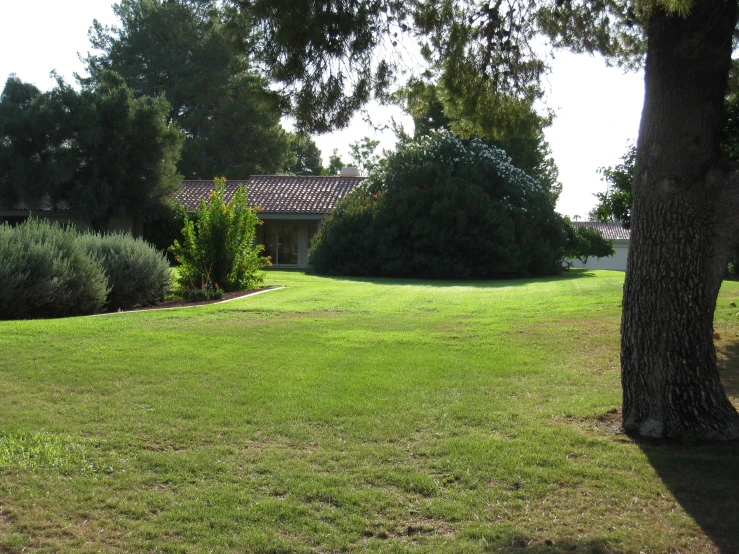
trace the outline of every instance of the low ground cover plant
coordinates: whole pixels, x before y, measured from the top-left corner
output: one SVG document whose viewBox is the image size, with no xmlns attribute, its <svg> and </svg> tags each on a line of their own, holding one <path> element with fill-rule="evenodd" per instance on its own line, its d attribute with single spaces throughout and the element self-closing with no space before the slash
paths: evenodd
<svg viewBox="0 0 739 554">
<path fill-rule="evenodd" d="M 43 220 L 30 218 L 14 228 L 6 223 L 0 226 L 0 296 L 0 319 L 50 318 L 90 314 L 105 310 L 116 310 L 154 304 L 162 300 L 170 284 L 170 271 L 165 255 L 143 240 L 124 233 L 105 235 L 94 233 L 79 233 L 72 227 L 66 227 Z"/>
<path fill-rule="evenodd" d="M 255 244 L 256 226 L 260 224 L 256 209 L 249 208 L 246 188 L 240 185 L 229 203 L 225 197 L 225 179 L 215 179 L 214 188 L 207 202 L 202 199 L 194 219 L 184 217 L 183 242 L 175 241 L 170 250 L 180 264 L 177 280 L 182 296 L 189 300 L 198 300 L 216 298 L 226 291 L 246 290 L 256 288 L 263 282 L 264 275 L 259 271 L 270 263 L 268 258 L 262 256 L 263 246 Z"/>
<path fill-rule="evenodd" d="M 310 263 L 317 272 L 323 274 L 441 278 L 498 278 L 520 276 L 554 275 L 561 271 L 567 240 L 567 222 L 554 210 L 555 194 L 513 165 L 506 153 L 479 140 L 461 141 L 449 132 L 437 132 L 415 140 L 405 140 L 375 168 L 366 183 L 353 191 L 326 220 L 310 251 Z"/>
</svg>

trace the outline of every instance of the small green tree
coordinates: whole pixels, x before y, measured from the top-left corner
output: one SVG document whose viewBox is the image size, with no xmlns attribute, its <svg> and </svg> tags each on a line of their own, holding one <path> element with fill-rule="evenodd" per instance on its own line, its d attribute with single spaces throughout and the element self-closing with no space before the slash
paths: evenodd
<svg viewBox="0 0 739 554">
<path fill-rule="evenodd" d="M 345 165 L 338 152 L 338 149 L 333 149 L 331 156 L 329 158 L 329 163 L 328 167 L 323 169 L 322 174 L 333 176 L 339 175 L 341 168 L 345 166 Z"/>
<path fill-rule="evenodd" d="M 611 242 L 604 238 L 601 232 L 592 227 L 580 226 L 570 226 L 568 230 L 568 241 L 566 251 L 566 257 L 572 259 L 578 259 L 584 266 L 591 256 L 598 258 L 609 257 L 615 254 Z"/>
<path fill-rule="evenodd" d="M 221 291 L 244 290 L 254 288 L 263 282 L 263 274 L 258 273 L 270 260 L 260 255 L 264 246 L 255 244 L 256 226 L 260 223 L 257 217 L 257 210 L 249 208 L 246 188 L 239 186 L 230 203 L 225 200 L 225 178 L 216 179 L 208 204 L 202 199 L 196 214 L 196 222 L 185 217 L 182 244 L 176 240 L 170 249 L 180 264 L 178 283 L 187 298 L 198 298 Z"/>
<path fill-rule="evenodd" d="M 290 147 L 291 157 L 286 160 L 285 171 L 296 175 L 321 175 L 324 170 L 322 164 L 321 153 L 314 141 L 309 135 L 302 133 L 289 133 Z"/>
<path fill-rule="evenodd" d="M 633 143 L 628 146 L 626 153 L 621 157 L 621 163 L 613 167 L 602 167 L 597 170 L 603 176 L 602 180 L 608 183 L 606 192 L 594 194 L 598 200 L 598 205 L 588 214 L 593 221 L 610 222 L 621 222 L 625 228 L 629 228 L 631 219 L 632 197 L 632 182 L 636 160 L 636 147 Z"/>
<path fill-rule="evenodd" d="M 350 155 L 352 162 L 360 171 L 363 175 L 369 173 L 378 162 L 380 157 L 374 152 L 379 144 L 379 140 L 373 140 L 365 136 L 360 140 L 349 145 L 350 149 Z"/>
</svg>

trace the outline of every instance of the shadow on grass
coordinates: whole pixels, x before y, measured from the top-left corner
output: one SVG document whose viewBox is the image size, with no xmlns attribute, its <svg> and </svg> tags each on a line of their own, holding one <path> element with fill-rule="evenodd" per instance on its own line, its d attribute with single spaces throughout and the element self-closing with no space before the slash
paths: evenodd
<svg viewBox="0 0 739 554">
<path fill-rule="evenodd" d="M 421 285 L 439 287 L 457 287 L 461 286 L 481 288 L 498 288 L 527 285 L 528 284 L 566 281 L 575 279 L 595 277 L 591 270 L 583 269 L 571 269 L 557 276 L 530 278 L 490 280 L 441 280 L 406 278 L 376 277 L 357 277 L 324 275 L 312 274 L 322 278 L 339 281 L 396 285 L 407 285 L 416 286 Z"/>
<path fill-rule="evenodd" d="M 708 443 L 689 445 L 673 442 L 655 442 L 638 439 L 639 445 L 662 480 L 667 486 L 683 509 L 691 516 L 722 553 L 739 553 L 739 443 Z M 728 395 L 735 399 L 739 396 L 739 343 L 721 347 L 719 362 L 722 382 Z"/>
<path fill-rule="evenodd" d="M 703 531 L 721 551 L 727 553 L 739 553 L 739 443 L 686 445 L 675 443 L 651 443 L 641 440 L 639 446 L 647 456 L 649 461 L 685 512 L 701 527 Z"/>
</svg>

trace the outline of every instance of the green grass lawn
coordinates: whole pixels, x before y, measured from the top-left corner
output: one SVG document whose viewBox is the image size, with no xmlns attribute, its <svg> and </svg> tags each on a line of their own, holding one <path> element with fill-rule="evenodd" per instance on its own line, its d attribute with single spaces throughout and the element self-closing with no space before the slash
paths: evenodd
<svg viewBox="0 0 739 554">
<path fill-rule="evenodd" d="M 295 272 L 269 271 L 266 283 L 286 288 L 218 305 L 70 319 L 0 323 L 0 552 L 508 552 L 739 552 L 739 450 L 738 446 L 639 442 L 618 433 L 620 397 L 618 354 L 622 273 L 575 270 L 558 279 L 462 283 L 318 278 Z M 728 302 L 739 298 L 739 283 L 725 283 L 715 318 L 722 375 L 735 404 L 739 404 L 739 318 Z"/>
</svg>

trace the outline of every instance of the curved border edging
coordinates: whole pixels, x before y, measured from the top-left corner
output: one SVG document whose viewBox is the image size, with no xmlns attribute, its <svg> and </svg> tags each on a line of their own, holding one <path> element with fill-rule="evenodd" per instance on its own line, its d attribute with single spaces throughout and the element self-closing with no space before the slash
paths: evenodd
<svg viewBox="0 0 739 554">
<path fill-rule="evenodd" d="M 246 298 L 260 294 L 282 289 L 287 288 L 288 287 L 280 286 L 257 291 L 252 293 L 237 297 L 206 304 L 200 304 L 188 306 L 180 306 L 161 308 L 155 310 L 147 309 L 140 309 L 94 314 L 82 317 L 94 317 L 124 314 L 139 313 L 143 312 L 158 311 L 192 308 L 196 308 L 205 306 L 216 305 Z"/>
</svg>

